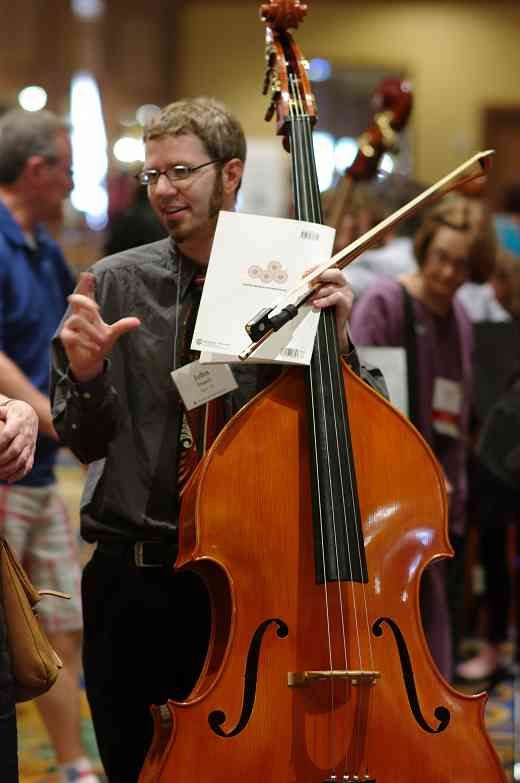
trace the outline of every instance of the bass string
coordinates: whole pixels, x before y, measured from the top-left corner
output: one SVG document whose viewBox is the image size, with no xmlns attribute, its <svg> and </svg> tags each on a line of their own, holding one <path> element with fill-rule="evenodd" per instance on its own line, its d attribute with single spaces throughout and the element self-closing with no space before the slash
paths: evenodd
<svg viewBox="0 0 520 783">
<path fill-rule="evenodd" d="M 318 186 L 304 188 L 302 184 L 316 182 L 316 168 L 313 151 L 311 124 L 304 108 L 297 80 L 291 77 L 290 81 L 295 101 L 290 103 L 291 121 L 291 146 L 296 164 L 301 166 L 294 177 L 298 217 L 304 214 L 306 219 L 321 223 L 321 205 Z M 320 339 L 316 340 L 315 353 L 318 364 L 318 376 L 321 395 L 317 395 L 312 374 L 310 372 L 310 387 L 313 409 L 317 399 L 321 399 L 322 414 L 325 415 L 325 396 L 322 392 L 326 384 L 332 392 L 335 412 L 344 412 L 343 380 L 333 313 L 322 313 L 321 318 L 325 317 L 325 344 L 323 348 Z M 330 493 L 334 492 L 332 462 L 333 449 L 339 454 L 342 448 L 345 453 L 351 491 L 355 491 L 355 475 L 351 450 L 348 446 L 348 423 L 345 415 L 333 415 L 333 434 L 329 442 L 329 433 L 325 432 L 326 461 L 328 468 L 327 479 Z M 324 598 L 330 669 L 334 670 L 334 664 L 331 639 L 331 624 L 324 545 L 324 526 L 322 505 L 318 497 L 318 502 L 324 574 Z M 343 478 L 343 470 L 338 470 L 344 530 L 349 566 L 352 575 L 353 558 L 347 533 L 348 518 L 347 513 L 347 490 Z M 338 578 L 337 590 L 343 645 L 344 668 L 348 669 L 347 635 L 341 582 Z M 356 639 L 360 668 L 363 668 L 363 655 L 353 579 L 351 587 Z M 369 629 L 368 604 L 365 585 L 362 581 L 363 608 L 369 649 L 370 667 L 374 670 L 374 655 Z M 338 577 L 340 573 L 339 554 L 337 539 L 337 522 L 333 505 L 332 518 L 334 549 Z M 335 713 L 334 680 L 330 679 L 331 714 Z M 354 523 L 359 529 L 358 506 L 354 501 L 350 505 L 354 513 Z M 359 563 L 362 557 L 360 536 L 356 536 Z M 318 476 L 319 468 L 317 461 L 313 468 Z M 316 451 L 317 438 L 314 430 L 313 435 Z M 331 758 L 335 758 L 333 743 L 331 749 Z"/>
<path fill-rule="evenodd" d="M 290 106 L 291 122 L 290 126 L 292 161 L 295 169 L 293 177 L 293 184 L 295 195 L 295 208 L 298 217 L 312 218 L 311 205 L 306 194 L 307 188 L 303 188 L 307 172 L 297 170 L 304 157 L 303 151 L 305 146 L 301 137 L 299 120 L 301 113 L 291 100 Z M 332 644 L 331 617 L 329 603 L 329 588 L 327 578 L 324 535 L 323 510 L 320 495 L 318 491 L 316 502 L 319 519 L 321 547 L 322 566 L 324 575 L 323 594 L 326 638 L 329 661 L 329 671 L 333 671 L 334 667 Z M 328 732 L 329 750 L 329 757 L 332 762 L 336 757 L 336 733 L 334 729 L 333 718 L 335 711 L 336 694 L 334 679 L 329 679 L 329 728 Z M 314 465 L 310 465 L 310 469 L 314 471 L 316 477 L 315 486 L 318 486 L 319 474 L 317 433 L 313 417 L 309 417 L 309 433 L 314 441 L 313 447 L 310 452 L 314 457 Z M 316 408 L 315 396 L 312 373 L 309 372 L 311 400 L 311 407 L 314 412 Z M 297 97 L 295 80 L 291 78 L 292 93 Z M 344 655 L 346 655 L 345 637 L 343 637 Z M 316 220 L 320 217 L 318 212 L 314 216 Z"/>
<path fill-rule="evenodd" d="M 294 79 L 293 90 L 296 95 L 292 126 L 294 130 L 292 142 L 295 158 L 301 169 L 296 179 L 299 188 L 302 181 L 312 183 L 315 169 L 312 153 L 312 137 L 310 124 L 303 110 L 303 103 Z M 311 396 L 314 410 L 318 400 L 321 399 L 322 415 L 325 416 L 325 401 L 324 388 L 327 383 L 331 390 L 334 402 L 334 410 L 338 410 L 338 402 L 331 372 L 331 357 L 338 353 L 333 334 L 333 345 L 327 344 L 324 356 L 318 339 L 314 348 L 318 365 L 318 382 L 321 388 L 316 391 L 311 373 Z M 336 446 L 336 455 L 341 447 L 338 417 L 333 416 L 332 420 L 334 428 L 334 442 L 329 442 L 329 433 L 325 431 L 325 442 L 327 473 L 325 480 L 328 484 L 330 494 L 333 490 L 332 449 Z M 305 203 L 300 192 L 301 212 L 309 219 L 319 222 L 321 217 L 318 200 L 312 196 L 317 188 L 306 187 L 302 196 L 309 194 Z M 344 669 L 348 668 L 345 618 L 340 580 L 338 580 L 338 599 L 343 641 Z M 337 519 L 332 505 L 332 518 L 334 549 L 337 571 L 339 575 L 339 552 L 337 540 Z M 341 471 L 338 471 L 341 488 L 341 500 L 344 524 L 346 525 L 347 515 L 346 494 Z M 322 559 L 325 560 L 324 548 L 323 515 L 320 504 L 320 520 L 322 547 Z M 346 537 L 349 563 L 352 570 L 352 556 L 348 537 Z M 359 657 L 361 662 L 361 647 L 359 639 L 359 629 L 356 629 Z M 355 594 L 352 588 L 352 598 L 355 610 Z M 333 669 L 332 652 L 330 649 L 331 669 Z M 326 616 L 329 630 L 330 628 L 330 616 Z M 348 459 L 350 475 L 353 469 Z M 313 434 L 315 445 L 317 442 L 316 433 Z M 357 624 L 357 612 L 354 611 L 354 615 Z M 318 464 L 314 469 L 319 472 Z M 325 588 L 328 581 L 325 577 Z"/>
</svg>

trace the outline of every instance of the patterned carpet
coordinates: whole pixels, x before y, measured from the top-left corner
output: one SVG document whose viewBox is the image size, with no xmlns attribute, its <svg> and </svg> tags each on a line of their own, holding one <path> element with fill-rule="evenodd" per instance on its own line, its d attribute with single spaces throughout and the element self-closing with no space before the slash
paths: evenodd
<svg viewBox="0 0 520 783">
<path fill-rule="evenodd" d="M 486 721 L 487 729 L 504 768 L 509 781 L 519 780 L 513 777 L 513 771 L 514 759 L 517 754 L 514 747 L 513 714 L 514 692 L 513 679 L 509 677 L 496 685 L 490 692 L 490 698 L 487 706 Z M 518 683 L 516 689 L 518 694 Z"/>
<path fill-rule="evenodd" d="M 29 702 L 18 706 L 19 751 L 21 778 L 21 783 L 57 783 L 55 759 L 43 725 L 33 703 Z M 520 764 L 517 773 L 517 778 L 513 778 L 513 762 L 515 754 L 513 736 L 514 681 L 510 673 L 505 672 L 503 677 L 496 682 L 478 683 L 475 688 L 465 687 L 460 689 L 466 692 L 477 692 L 489 687 L 489 700 L 486 713 L 486 726 L 506 772 L 508 781 L 520 780 Z M 64 496 L 76 524 L 78 520 L 79 497 L 84 475 L 82 468 L 71 462 L 70 458 L 64 457 L 58 472 L 58 476 Z M 97 770 L 101 775 L 101 768 L 87 702 L 82 692 L 82 734 L 85 746 Z M 91 550 L 83 544 L 82 555 L 83 562 L 87 560 Z M 518 702 L 520 699 L 520 677 L 516 688 Z M 516 711 L 520 719 L 520 710 L 517 706 Z"/>
<path fill-rule="evenodd" d="M 27 702 L 17 706 L 19 753 L 20 779 L 21 783 L 58 783 L 58 777 L 56 773 L 56 760 L 42 721 L 33 702 Z M 84 479 L 84 471 L 68 452 L 63 452 L 57 472 L 61 491 L 75 525 L 79 530 L 79 501 Z M 103 780 L 102 769 L 98 754 L 88 704 L 83 690 L 81 696 L 82 728 L 82 740 L 96 770 Z M 81 541 L 81 557 L 84 564 L 91 554 L 91 547 Z"/>
<path fill-rule="evenodd" d="M 18 705 L 17 711 L 18 719 L 20 783 L 58 783 L 58 777 L 56 773 L 56 764 L 53 750 L 48 740 L 44 726 L 32 701 Z M 83 692 L 82 697 L 82 738 L 85 746 L 96 770 L 101 777 L 102 769 L 98 754 L 87 702 Z"/>
</svg>

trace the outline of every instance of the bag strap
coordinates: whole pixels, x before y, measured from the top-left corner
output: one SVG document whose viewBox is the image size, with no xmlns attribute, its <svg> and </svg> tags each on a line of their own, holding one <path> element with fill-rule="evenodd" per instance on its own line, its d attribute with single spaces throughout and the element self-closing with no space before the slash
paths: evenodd
<svg viewBox="0 0 520 783">
<path fill-rule="evenodd" d="M 13 571 L 18 579 L 26 595 L 30 605 L 33 607 L 37 604 L 42 596 L 51 596 L 66 599 L 70 599 L 72 595 L 65 593 L 47 589 L 38 590 L 32 583 L 5 538 L 0 537 L 0 546 L 1 558 L 5 558 L 5 565 Z"/>
<path fill-rule="evenodd" d="M 32 584 L 23 568 L 14 554 L 6 539 L 1 537 L 0 541 L 2 558 L 4 561 L 4 566 L 12 571 L 18 580 L 27 597 L 29 604 L 33 607 L 37 604 L 40 599 L 39 593 Z"/>
<path fill-rule="evenodd" d="M 416 332 L 416 322 L 412 296 L 404 285 L 400 283 L 403 294 L 404 320 L 404 346 L 406 354 L 407 364 L 407 382 L 408 398 L 409 420 L 418 428 L 419 418 L 418 411 L 419 407 L 418 402 L 419 398 L 418 377 L 418 366 Z"/>
</svg>

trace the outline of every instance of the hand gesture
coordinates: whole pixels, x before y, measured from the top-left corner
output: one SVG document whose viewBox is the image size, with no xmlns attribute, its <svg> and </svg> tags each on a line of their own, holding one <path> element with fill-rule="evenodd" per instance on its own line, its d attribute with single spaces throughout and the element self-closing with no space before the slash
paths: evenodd
<svg viewBox="0 0 520 783">
<path fill-rule="evenodd" d="M 12 483 L 21 479 L 30 471 L 33 465 L 34 452 L 38 430 L 38 416 L 29 404 L 20 400 L 11 400 L 8 405 L 0 405 L 0 479 L 5 480 Z"/>
<path fill-rule="evenodd" d="M 60 339 L 66 352 L 71 370 L 77 380 L 84 383 L 90 381 L 102 372 L 105 359 L 120 336 L 140 326 L 139 318 L 132 317 L 123 318 L 111 325 L 106 324 L 101 317 L 98 305 L 95 300 L 95 279 L 92 274 L 82 273 L 76 291 L 68 298 L 70 306 L 70 314 L 66 319 L 59 334 Z"/>
</svg>

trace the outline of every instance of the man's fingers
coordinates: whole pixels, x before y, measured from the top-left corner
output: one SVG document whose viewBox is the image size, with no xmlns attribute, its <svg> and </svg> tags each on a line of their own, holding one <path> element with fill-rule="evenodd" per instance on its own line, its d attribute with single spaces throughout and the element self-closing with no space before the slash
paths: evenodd
<svg viewBox="0 0 520 783">
<path fill-rule="evenodd" d="M 82 273 L 77 286 L 73 293 L 68 297 L 68 301 L 71 306 L 72 310 L 77 312 L 82 309 L 86 312 L 90 313 L 92 317 L 99 318 L 98 313 L 99 307 L 95 300 L 95 279 L 93 275 L 89 273 Z"/>
<path fill-rule="evenodd" d="M 341 270 L 333 267 L 326 270 L 322 272 L 318 279 L 318 280 L 322 285 L 327 283 L 334 284 L 341 287 L 345 285 L 346 281 L 343 274 Z"/>
<path fill-rule="evenodd" d="M 94 354 L 98 354 L 103 350 L 103 346 L 99 341 L 95 342 L 85 335 L 72 330 L 62 330 L 60 338 L 65 348 L 70 350 L 80 348 L 86 351 L 90 351 Z"/>
<path fill-rule="evenodd" d="M 320 289 L 320 294 L 312 298 L 312 306 L 318 309 L 324 309 L 335 306 L 341 303 L 343 298 L 341 292 L 336 289 L 331 289 L 328 293 L 326 292 L 322 293 Z"/>
<path fill-rule="evenodd" d="M 12 432 L 9 430 L 3 433 L 2 444 L 2 450 L 0 454 L 0 469 L 4 471 L 6 466 L 14 462 L 18 457 L 23 446 L 23 441 L 20 435 L 13 437 Z"/>
<path fill-rule="evenodd" d="M 93 274 L 89 273 L 81 273 L 78 284 L 75 290 L 75 294 L 81 294 L 85 296 L 94 301 L 95 301 L 95 278 Z"/>
<path fill-rule="evenodd" d="M 134 317 L 126 317 L 119 320 L 111 325 L 111 336 L 114 342 L 122 335 L 139 327 L 141 322 L 138 318 Z"/>
<path fill-rule="evenodd" d="M 0 478 L 7 481 L 9 483 L 13 483 L 21 479 L 33 466 L 33 451 L 27 445 L 20 454 L 8 463 L 0 468 Z"/>
<path fill-rule="evenodd" d="M 109 330 L 101 321 L 93 323 L 82 315 L 78 314 L 71 316 L 66 322 L 63 327 L 61 335 L 62 341 L 65 334 L 65 339 L 70 336 L 74 337 L 77 336 L 102 346 L 107 339 Z"/>
<path fill-rule="evenodd" d="M 0 467 L 3 465 L 8 463 L 12 458 L 12 452 L 6 455 L 7 452 L 10 448 L 13 438 L 10 433 L 2 432 L 0 435 Z"/>
<path fill-rule="evenodd" d="M 91 318 L 96 318 L 100 320 L 98 304 L 87 296 L 78 292 L 75 292 L 68 297 L 68 301 L 71 306 L 71 309 L 75 312 L 83 312 L 88 313 Z"/>
</svg>

